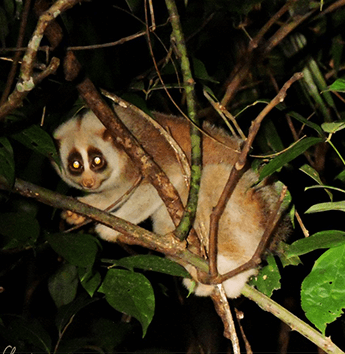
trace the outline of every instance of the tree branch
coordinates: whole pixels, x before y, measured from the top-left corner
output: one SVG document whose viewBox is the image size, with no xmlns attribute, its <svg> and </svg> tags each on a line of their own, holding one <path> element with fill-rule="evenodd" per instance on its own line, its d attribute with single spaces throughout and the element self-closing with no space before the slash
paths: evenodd
<svg viewBox="0 0 345 354">
<path fill-rule="evenodd" d="M 163 235 L 157 235 L 127 221 L 119 218 L 102 210 L 96 208 L 81 202 L 74 198 L 64 196 L 60 194 L 19 179 L 16 180 L 12 191 L 29 198 L 33 198 L 38 201 L 45 204 L 56 208 L 69 210 L 92 219 L 109 227 L 121 233 L 118 237 L 118 241 L 131 245 L 138 245 L 171 256 L 176 260 L 191 264 L 204 272 L 208 272 L 208 266 L 205 260 L 186 249 L 186 244 L 176 239 L 173 234 Z M 0 189 L 8 190 L 8 186 L 0 184 Z"/>
<path fill-rule="evenodd" d="M 210 217 L 209 253 L 210 259 L 210 269 L 211 277 L 217 277 L 218 273 L 217 268 L 217 238 L 220 218 L 239 180 L 244 172 L 244 168 L 246 164 L 249 151 L 260 127 L 261 123 L 264 118 L 274 107 L 285 99 L 288 88 L 296 81 L 303 77 L 303 73 L 295 73 L 283 86 L 282 88 L 272 101 L 266 106 L 252 123 L 250 128 L 248 137 L 242 148 L 236 163 L 233 167 L 226 185 L 219 199 L 219 200 Z"/>
<path fill-rule="evenodd" d="M 319 332 L 303 321 L 294 315 L 283 307 L 255 289 L 246 284 L 242 291 L 242 294 L 253 301 L 257 303 L 260 308 L 271 313 L 289 326 L 293 330 L 295 330 L 301 334 L 316 345 L 327 353 L 332 354 L 343 354 L 345 353 L 341 350 L 332 342 L 330 338 L 325 337 Z"/>
<path fill-rule="evenodd" d="M 31 90 L 45 77 L 53 72 L 52 68 L 56 66 L 57 60 L 53 58 L 50 65 L 49 69 L 47 68 L 44 74 L 36 78 L 33 75 L 33 70 L 38 49 L 46 29 L 53 20 L 62 13 L 81 1 L 77 0 L 57 0 L 49 9 L 40 16 L 35 30 L 30 40 L 25 54 L 22 61 L 21 70 L 19 77 L 19 80 L 13 93 L 9 96 L 7 100 L 0 108 L 0 120 L 16 109 Z"/>
</svg>

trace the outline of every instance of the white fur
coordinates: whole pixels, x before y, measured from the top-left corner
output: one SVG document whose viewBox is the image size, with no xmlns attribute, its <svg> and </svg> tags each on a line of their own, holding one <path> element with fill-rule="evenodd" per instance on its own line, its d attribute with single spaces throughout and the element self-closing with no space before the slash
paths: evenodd
<svg viewBox="0 0 345 354">
<path fill-rule="evenodd" d="M 228 298 L 236 298 L 240 296 L 242 289 L 244 285 L 248 280 L 251 277 L 257 273 L 257 269 L 249 269 L 223 282 L 224 289 L 226 294 Z M 187 289 L 191 290 L 195 284 L 195 286 L 193 290 L 195 295 L 203 297 L 210 296 L 214 289 L 214 285 L 209 285 L 198 283 L 190 279 L 184 278 L 183 283 Z M 242 265 L 242 263 L 237 263 L 226 257 L 222 255 L 218 255 L 217 262 L 218 271 L 220 274 L 224 274 Z M 192 275 L 196 271 L 192 269 L 194 267 L 188 265 L 186 268 Z"/>
</svg>

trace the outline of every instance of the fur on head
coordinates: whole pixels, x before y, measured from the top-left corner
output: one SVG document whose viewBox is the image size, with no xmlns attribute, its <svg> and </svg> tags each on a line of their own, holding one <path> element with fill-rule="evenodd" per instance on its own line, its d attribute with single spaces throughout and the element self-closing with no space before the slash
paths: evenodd
<svg viewBox="0 0 345 354">
<path fill-rule="evenodd" d="M 66 183 L 76 188 L 91 192 L 100 192 L 114 187 L 116 180 L 120 175 L 124 167 L 124 162 L 122 156 L 123 152 L 115 148 L 112 137 L 104 126 L 91 111 L 84 111 L 58 127 L 53 134 L 59 149 L 61 164 L 61 168 L 55 164 L 53 164 L 58 173 Z"/>
</svg>

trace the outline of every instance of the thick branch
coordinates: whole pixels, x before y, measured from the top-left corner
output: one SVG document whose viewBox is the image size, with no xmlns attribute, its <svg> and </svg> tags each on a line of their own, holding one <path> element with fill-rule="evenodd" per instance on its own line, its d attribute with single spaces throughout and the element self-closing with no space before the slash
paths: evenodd
<svg viewBox="0 0 345 354">
<path fill-rule="evenodd" d="M 90 79 L 86 77 L 77 86 L 78 91 L 88 106 L 116 138 L 117 143 L 121 145 L 127 153 L 138 166 L 142 173 L 152 184 L 156 188 L 158 193 L 167 207 L 169 213 L 175 225 L 179 224 L 184 210 L 183 205 L 177 192 L 165 174 L 147 153 L 141 147 L 132 135 L 106 103 Z M 64 65 L 65 75 L 67 80 L 71 81 L 78 77 L 81 69 L 81 65 L 72 51 L 68 51 Z M 54 26 L 50 26 L 46 36 L 56 46 L 61 38 L 61 29 L 58 24 L 53 22 Z M 40 18 L 51 12 L 51 9 L 43 13 Z M 39 8 L 35 10 L 41 11 Z M 38 47 L 38 42 L 36 51 Z"/>
<path fill-rule="evenodd" d="M 118 241 L 132 245 L 139 245 L 152 250 L 171 256 L 175 259 L 192 264 L 203 271 L 208 271 L 208 266 L 204 260 L 185 248 L 185 243 L 179 241 L 171 235 L 157 235 L 127 221 L 119 218 L 113 215 L 83 203 L 73 198 L 64 196 L 55 192 L 46 189 L 25 181 L 17 179 L 14 186 L 13 191 L 26 197 L 35 199 L 40 202 L 53 207 L 69 210 L 87 217 L 114 229 L 122 234 L 118 236 Z M 0 185 L 0 189 L 7 190 L 7 186 Z"/>
</svg>

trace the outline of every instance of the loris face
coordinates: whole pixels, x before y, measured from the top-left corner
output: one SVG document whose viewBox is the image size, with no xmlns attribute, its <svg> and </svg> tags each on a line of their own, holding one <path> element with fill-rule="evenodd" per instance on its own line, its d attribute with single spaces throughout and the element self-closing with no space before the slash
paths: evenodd
<svg viewBox="0 0 345 354">
<path fill-rule="evenodd" d="M 54 166 L 65 182 L 74 187 L 91 192 L 100 192 L 112 186 L 115 180 L 119 176 L 122 167 L 120 155 L 114 146 L 112 138 L 101 122 L 97 119 L 91 111 L 86 113 L 78 115 L 60 126 L 54 133 L 54 137 L 57 141 L 62 165 L 60 170 L 58 166 Z"/>
</svg>

